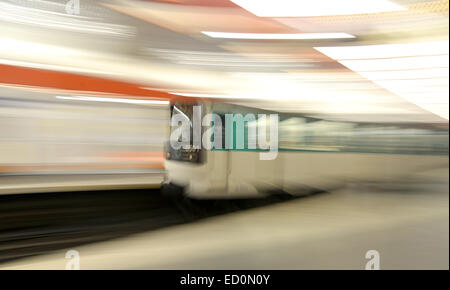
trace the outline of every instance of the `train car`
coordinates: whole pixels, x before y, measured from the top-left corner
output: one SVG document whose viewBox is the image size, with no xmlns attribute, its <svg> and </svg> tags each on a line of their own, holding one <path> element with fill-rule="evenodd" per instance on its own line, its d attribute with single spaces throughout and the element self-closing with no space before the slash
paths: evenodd
<svg viewBox="0 0 450 290">
<path fill-rule="evenodd" d="M 232 104 L 200 101 L 194 102 L 178 101 L 171 105 L 172 124 L 170 140 L 179 142 L 168 142 L 166 146 L 166 157 L 165 166 L 167 171 L 165 186 L 166 192 L 182 192 L 191 198 L 206 199 L 262 197 L 274 193 L 286 193 L 292 195 L 306 194 L 317 191 L 324 191 L 338 188 L 350 183 L 396 181 L 410 176 L 418 172 L 439 167 L 448 167 L 448 126 L 404 123 L 403 124 L 338 121 L 310 117 L 299 114 L 280 114 Z M 275 158 L 260 157 L 271 152 L 269 146 L 260 146 L 260 139 L 248 133 L 261 122 L 262 118 L 251 119 L 251 115 L 255 116 L 266 115 L 264 122 L 268 122 L 270 114 L 278 116 L 278 132 Z M 176 130 L 183 126 L 183 118 L 187 123 L 187 131 L 192 137 L 184 140 Z M 198 134 L 210 142 L 210 148 L 198 144 Z M 237 146 L 236 141 L 239 134 L 244 136 L 245 143 Z M 272 138 L 270 128 L 267 124 L 265 137 L 267 141 Z M 222 139 L 222 144 L 215 144 L 215 138 Z M 173 144 L 179 145 L 180 141 L 184 145 L 175 149 Z M 215 123 L 222 123 L 220 130 L 216 128 Z M 203 126 L 198 130 L 199 118 Z M 174 123 L 174 115 L 179 117 Z"/>
<path fill-rule="evenodd" d="M 156 100 L 128 96 L 87 93 L 76 94 L 72 92 L 35 88 L 0 87 L 0 194 L 25 193 L 80 190 L 159 187 L 164 177 L 164 154 L 163 145 L 168 135 L 169 105 L 168 100 Z"/>
</svg>

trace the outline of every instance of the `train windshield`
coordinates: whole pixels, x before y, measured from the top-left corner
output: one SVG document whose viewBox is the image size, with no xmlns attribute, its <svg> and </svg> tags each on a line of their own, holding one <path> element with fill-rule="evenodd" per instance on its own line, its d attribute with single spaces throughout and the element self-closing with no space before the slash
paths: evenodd
<svg viewBox="0 0 450 290">
<path fill-rule="evenodd" d="M 175 103 L 171 105 L 171 116 L 172 120 L 177 114 L 177 118 L 174 125 L 171 120 L 170 133 L 170 140 L 167 145 L 166 150 L 166 160 L 187 161 L 193 163 L 199 163 L 203 160 L 200 148 L 193 146 L 193 132 L 194 130 L 193 125 L 195 122 L 194 113 L 199 115 L 197 119 L 201 121 L 201 106 L 199 111 L 193 108 L 200 105 L 197 103 L 192 102 L 180 103 Z M 180 123 L 189 124 L 189 132 L 181 134 L 180 127 Z M 178 146 L 172 147 L 172 141 L 176 141 L 174 142 L 183 145 L 179 149 Z M 187 139 L 182 139 L 187 137 Z"/>
<path fill-rule="evenodd" d="M 193 125 L 193 117 L 194 107 L 198 104 L 192 103 L 174 103 L 171 107 L 171 116 L 173 119 L 173 116 L 178 115 L 185 121 L 189 123 L 190 130 L 189 135 L 189 143 L 192 147 L 193 141 L 192 143 Z M 177 126 L 170 126 L 170 127 L 171 136 L 178 127 L 178 124 Z"/>
<path fill-rule="evenodd" d="M 192 103 L 177 103 L 172 105 L 171 112 L 172 116 L 175 114 L 179 114 L 184 117 L 191 123 L 192 123 L 193 111 L 194 104 Z"/>
</svg>

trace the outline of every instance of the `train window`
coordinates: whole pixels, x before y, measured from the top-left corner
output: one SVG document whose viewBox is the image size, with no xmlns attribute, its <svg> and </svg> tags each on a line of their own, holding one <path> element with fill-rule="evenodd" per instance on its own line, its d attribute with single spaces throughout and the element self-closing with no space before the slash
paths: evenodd
<svg viewBox="0 0 450 290">
<path fill-rule="evenodd" d="M 201 146 L 198 148 L 194 147 L 193 129 L 194 115 L 196 113 L 195 106 L 200 106 L 200 114 L 199 118 L 201 127 L 201 105 L 193 102 L 187 103 L 176 103 L 171 106 L 171 116 L 177 115 L 181 116 L 182 119 L 189 124 L 188 140 L 188 144 L 184 144 L 181 148 L 176 149 L 172 146 L 171 142 L 173 141 L 182 142 L 183 134 L 176 134 L 175 130 L 179 127 L 177 126 L 170 126 L 170 136 L 171 140 L 167 143 L 166 148 L 166 160 L 183 161 L 193 163 L 202 163 L 204 159 L 204 154 L 202 153 Z M 174 140 L 172 138 L 178 139 Z"/>
<path fill-rule="evenodd" d="M 330 151 L 349 152 L 372 153 L 398 153 L 409 154 L 448 153 L 448 130 L 426 129 L 420 129 L 412 127 L 396 125 L 371 124 L 344 122 L 339 122 L 320 120 L 309 120 L 299 117 L 284 118 L 280 123 L 279 132 L 280 150 L 319 151 Z"/>
</svg>

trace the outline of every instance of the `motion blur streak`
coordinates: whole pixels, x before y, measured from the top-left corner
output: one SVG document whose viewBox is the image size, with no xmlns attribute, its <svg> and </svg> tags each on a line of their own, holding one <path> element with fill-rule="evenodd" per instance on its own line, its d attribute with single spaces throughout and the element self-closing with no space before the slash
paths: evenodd
<svg viewBox="0 0 450 290">
<path fill-rule="evenodd" d="M 0 170 L 1 180 L 0 193 L 7 193 L 83 189 L 92 187 L 99 188 L 111 188 L 127 186 L 139 187 L 157 184 L 162 178 L 164 157 L 162 153 L 162 145 L 166 137 L 168 117 L 167 112 L 168 100 L 148 100 L 99 96 L 67 96 L 55 95 L 52 91 L 44 89 L 40 91 L 10 87 L 0 89 L 4 96 L 0 96 L 0 118 L 2 126 L 0 133 Z M 98 177 L 96 181 L 79 181 L 80 177 L 87 174 Z M 40 175 L 40 179 L 30 179 L 26 176 Z M 17 182 L 19 176 L 23 176 L 21 182 Z"/>
<path fill-rule="evenodd" d="M 72 97 L 56 96 L 56 98 L 61 99 L 73 100 L 88 101 L 109 102 L 123 103 L 138 104 L 151 104 L 168 105 L 170 101 L 152 100 L 146 100 L 128 99 L 114 98 L 96 97 L 92 97 L 76 96 Z"/>
</svg>

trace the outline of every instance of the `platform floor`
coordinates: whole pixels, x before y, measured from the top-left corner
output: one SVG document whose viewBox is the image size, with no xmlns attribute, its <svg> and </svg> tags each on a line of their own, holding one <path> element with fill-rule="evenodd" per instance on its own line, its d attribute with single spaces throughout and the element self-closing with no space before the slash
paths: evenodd
<svg viewBox="0 0 450 290">
<path fill-rule="evenodd" d="M 74 248 L 80 253 L 81 269 L 364 269 L 366 262 L 365 253 L 370 250 L 377 250 L 380 254 L 380 269 L 449 269 L 449 198 L 448 169 L 428 174 L 422 182 L 401 186 L 354 186 L 338 191 L 301 198 L 266 206 L 227 214 L 118 239 Z M 66 249 L 46 255 L 24 259 L 0 265 L 0 269 L 64 269 L 66 264 Z"/>
</svg>

